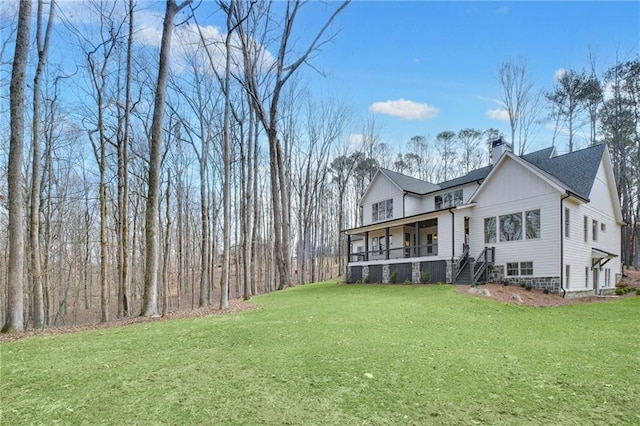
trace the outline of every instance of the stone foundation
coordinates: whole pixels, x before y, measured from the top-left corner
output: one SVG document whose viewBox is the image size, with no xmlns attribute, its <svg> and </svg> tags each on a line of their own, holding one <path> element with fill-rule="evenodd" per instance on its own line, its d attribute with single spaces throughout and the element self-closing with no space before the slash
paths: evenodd
<svg viewBox="0 0 640 426">
<path fill-rule="evenodd" d="M 446 260 L 446 283 L 453 283 L 453 262 L 450 260 Z"/>
<path fill-rule="evenodd" d="M 366 265 L 362 267 L 362 281 L 364 282 L 368 282 L 369 272 L 369 267 L 370 266 Z"/>
<path fill-rule="evenodd" d="M 415 285 L 416 284 L 421 282 L 421 275 L 420 262 L 413 262 L 412 265 L 412 281 Z"/>
<path fill-rule="evenodd" d="M 525 287 L 530 286 L 533 288 L 546 289 L 554 293 L 558 293 L 561 292 L 560 285 L 560 277 L 504 277 L 499 281 L 493 281 L 496 282 L 500 282 L 507 281 L 511 285 L 524 285 Z"/>
<path fill-rule="evenodd" d="M 593 289 L 584 289 L 586 290 L 572 291 L 567 291 L 564 297 L 564 298 L 569 299 L 575 299 L 585 297 L 593 296 L 595 294 L 594 293 Z"/>
<path fill-rule="evenodd" d="M 387 264 L 386 264 L 382 266 L 382 283 L 386 284 L 389 283 L 390 273 L 390 266 Z"/>
<path fill-rule="evenodd" d="M 616 295 L 615 290 L 616 292 L 616 288 L 603 288 L 605 289 L 600 289 L 600 295 L 604 295 L 602 296 L 609 295 Z"/>
</svg>

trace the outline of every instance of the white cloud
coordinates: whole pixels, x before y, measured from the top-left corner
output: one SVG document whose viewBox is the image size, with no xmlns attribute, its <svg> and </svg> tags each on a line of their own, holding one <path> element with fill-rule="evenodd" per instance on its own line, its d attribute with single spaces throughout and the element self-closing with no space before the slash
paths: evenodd
<svg viewBox="0 0 640 426">
<path fill-rule="evenodd" d="M 564 68 L 560 68 L 555 71 L 554 76 L 555 81 L 559 81 L 567 72 L 568 71 Z"/>
<path fill-rule="evenodd" d="M 403 99 L 397 100 L 389 100 L 385 102 L 375 102 L 369 107 L 369 111 L 378 114 L 385 114 L 409 120 L 425 120 L 434 118 L 438 116 L 439 111 L 436 107 L 423 103 L 419 103 Z"/>
<path fill-rule="evenodd" d="M 361 143 L 365 136 L 361 133 L 352 133 L 347 136 L 347 140 L 348 144 L 352 145 L 356 145 Z"/>
<path fill-rule="evenodd" d="M 508 112 L 504 109 L 489 109 L 491 110 L 487 110 L 486 115 L 487 118 L 492 119 L 504 121 L 509 121 L 509 117 Z"/>
</svg>

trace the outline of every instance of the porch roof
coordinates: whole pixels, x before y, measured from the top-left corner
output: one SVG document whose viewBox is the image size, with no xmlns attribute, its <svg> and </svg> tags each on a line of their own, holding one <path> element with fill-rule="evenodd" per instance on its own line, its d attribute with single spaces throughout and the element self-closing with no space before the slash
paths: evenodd
<svg viewBox="0 0 640 426">
<path fill-rule="evenodd" d="M 355 235 L 377 230 L 410 224 L 420 221 L 436 218 L 443 213 L 456 208 L 442 208 L 444 209 L 435 210 L 430 212 L 418 214 L 401 218 L 379 222 L 360 227 L 343 230 L 346 235 Z"/>
</svg>

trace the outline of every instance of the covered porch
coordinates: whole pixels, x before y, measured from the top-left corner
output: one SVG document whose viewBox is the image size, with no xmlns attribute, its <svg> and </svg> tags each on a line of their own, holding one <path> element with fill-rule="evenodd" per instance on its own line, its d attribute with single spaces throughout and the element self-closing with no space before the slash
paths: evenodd
<svg viewBox="0 0 640 426">
<path fill-rule="evenodd" d="M 417 221 L 411 224 L 395 225 L 390 224 L 381 229 L 366 230 L 358 233 L 347 233 L 348 259 L 349 263 L 354 262 L 365 262 L 377 260 L 383 260 L 433 256 L 438 256 L 438 218 Z"/>
</svg>

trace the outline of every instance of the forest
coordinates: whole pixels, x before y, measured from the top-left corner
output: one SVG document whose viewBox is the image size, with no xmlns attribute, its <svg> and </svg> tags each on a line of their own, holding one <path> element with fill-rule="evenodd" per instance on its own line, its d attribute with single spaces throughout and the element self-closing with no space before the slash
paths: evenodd
<svg viewBox="0 0 640 426">
<path fill-rule="evenodd" d="M 299 21 L 310 5 L 301 1 L 266 2 L 167 0 L 160 31 L 143 25 L 148 11 L 134 0 L 74 2 L 74 10 L 55 0 L 0 3 L 0 315 L 4 332 L 97 322 L 131 316 L 157 316 L 175 310 L 216 306 L 225 309 L 232 300 L 335 277 L 345 270 L 345 239 L 340 231 L 359 225 L 358 202 L 379 166 L 437 183 L 489 164 L 487 143 L 504 136 L 520 156 L 528 150 L 538 127 L 549 124 L 555 129 L 552 144 L 565 153 L 582 144 L 609 144 L 624 221 L 622 259 L 627 266 L 640 267 L 640 57 L 620 59 L 600 72 L 592 60 L 580 69 L 563 70 L 552 87 L 541 88 L 531 77 L 525 61 L 510 59 L 495 65 L 501 100 L 511 129 L 505 136 L 495 129 L 444 129 L 435 136 L 416 135 L 397 153 L 385 142 L 374 116 L 359 121 L 346 98 L 315 98 L 305 82 L 323 76 L 316 64 L 332 43 L 341 43 L 335 20 L 350 2 L 329 2 L 314 9 L 315 28 L 303 27 Z M 223 27 L 203 26 L 198 20 L 214 14 Z"/>
</svg>

